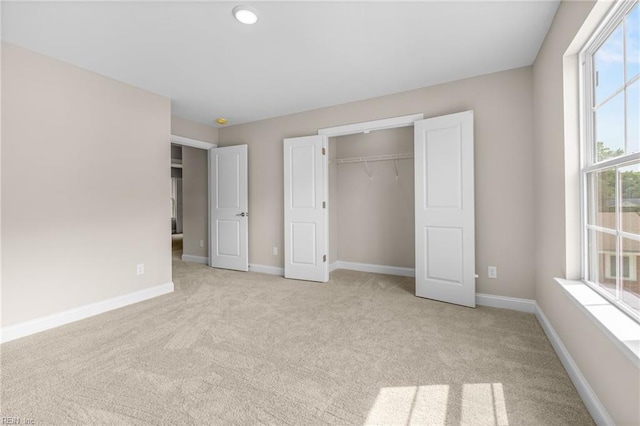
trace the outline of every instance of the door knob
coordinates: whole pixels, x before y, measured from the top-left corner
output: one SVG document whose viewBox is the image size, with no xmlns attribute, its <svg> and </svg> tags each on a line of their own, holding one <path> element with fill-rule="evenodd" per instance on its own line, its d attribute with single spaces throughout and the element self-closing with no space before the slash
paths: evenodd
<svg viewBox="0 0 640 426">
<path fill-rule="evenodd" d="M 242 212 L 238 214 L 236 214 L 236 216 L 240 216 L 243 217 L 248 216 L 248 213 Z"/>
</svg>

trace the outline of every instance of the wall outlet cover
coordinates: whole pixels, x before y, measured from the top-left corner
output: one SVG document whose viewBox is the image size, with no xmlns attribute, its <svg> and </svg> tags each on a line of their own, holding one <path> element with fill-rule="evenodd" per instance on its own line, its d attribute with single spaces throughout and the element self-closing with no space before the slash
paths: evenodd
<svg viewBox="0 0 640 426">
<path fill-rule="evenodd" d="M 488 278 L 492 279 L 496 279 L 497 277 L 497 267 L 495 266 L 488 266 Z"/>
</svg>

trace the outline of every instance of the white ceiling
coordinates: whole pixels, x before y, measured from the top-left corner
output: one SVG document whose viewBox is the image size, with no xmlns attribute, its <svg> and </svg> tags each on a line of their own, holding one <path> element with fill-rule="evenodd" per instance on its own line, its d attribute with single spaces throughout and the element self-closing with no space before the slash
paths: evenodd
<svg viewBox="0 0 640 426">
<path fill-rule="evenodd" d="M 230 125 L 364 99 L 532 64 L 558 7 L 559 1 L 380 2 L 247 2 L 259 11 L 259 22 L 253 26 L 241 25 L 231 16 L 231 9 L 241 2 L 2 2 L 2 36 L 4 40 L 171 98 L 172 114 L 213 125 L 216 117 L 227 117 Z"/>
</svg>

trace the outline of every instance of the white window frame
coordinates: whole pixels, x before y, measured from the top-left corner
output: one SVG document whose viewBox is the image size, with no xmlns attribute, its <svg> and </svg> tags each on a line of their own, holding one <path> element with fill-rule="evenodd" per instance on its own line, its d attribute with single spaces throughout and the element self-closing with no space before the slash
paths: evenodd
<svg viewBox="0 0 640 426">
<path fill-rule="evenodd" d="M 596 283 L 589 281 L 589 258 L 588 231 L 597 231 L 620 237 L 640 241 L 640 237 L 620 230 L 620 216 L 619 201 L 620 185 L 616 185 L 616 205 L 615 214 L 616 218 L 615 229 L 603 228 L 588 223 L 589 206 L 588 187 L 588 176 L 596 171 L 614 170 L 617 178 L 619 168 L 637 163 L 640 159 L 640 153 L 626 154 L 619 157 L 597 162 L 595 157 L 595 127 L 593 110 L 594 88 L 593 82 L 594 70 L 593 56 L 615 30 L 623 21 L 639 0 L 618 1 L 583 47 L 579 54 L 580 68 L 580 98 L 579 102 L 580 110 L 580 158 L 581 209 L 582 281 L 588 285 L 637 322 L 640 322 L 640 314 L 622 303 L 622 295 L 620 291 L 622 278 L 620 274 L 616 277 L 616 291 L 614 296 Z M 622 88 L 607 97 L 607 101 L 640 79 L 640 75 L 635 76 L 632 80 L 627 81 L 625 74 Z M 617 243 L 616 251 L 611 253 L 619 259 L 625 255 Z M 631 280 L 635 280 L 635 264 L 630 257 L 630 276 L 633 267 L 633 278 L 625 278 Z M 605 263 L 605 276 L 610 275 L 609 259 L 607 255 Z M 623 60 L 626 65 L 626 49 L 623 41 Z M 625 95 L 625 114 L 627 100 Z M 623 271 L 619 264 L 617 270 Z M 626 38 L 623 30 L 623 40 Z"/>
</svg>

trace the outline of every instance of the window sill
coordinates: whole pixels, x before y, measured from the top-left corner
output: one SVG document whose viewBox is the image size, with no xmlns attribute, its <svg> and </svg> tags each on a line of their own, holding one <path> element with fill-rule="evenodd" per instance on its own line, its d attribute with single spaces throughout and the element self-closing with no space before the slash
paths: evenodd
<svg viewBox="0 0 640 426">
<path fill-rule="evenodd" d="M 568 280 L 555 277 L 555 281 L 560 285 L 570 298 L 594 323 L 599 329 L 603 331 L 616 346 L 640 369 L 640 324 L 636 322 L 617 308 L 617 307 L 601 296 L 587 285 L 581 281 Z"/>
</svg>

